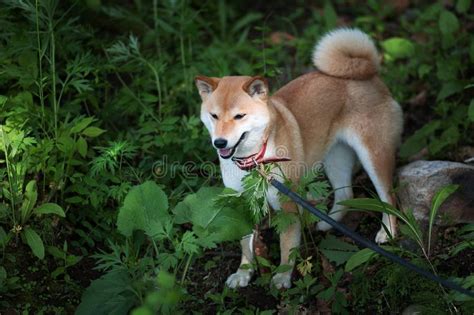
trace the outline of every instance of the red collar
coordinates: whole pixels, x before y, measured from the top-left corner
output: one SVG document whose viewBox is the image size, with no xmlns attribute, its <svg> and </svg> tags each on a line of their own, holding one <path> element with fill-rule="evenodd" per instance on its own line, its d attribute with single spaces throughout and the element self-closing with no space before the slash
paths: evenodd
<svg viewBox="0 0 474 315">
<path fill-rule="evenodd" d="M 265 141 L 262 147 L 258 153 L 251 155 L 247 157 L 232 157 L 232 161 L 242 170 L 248 171 L 254 169 L 257 165 L 262 164 L 268 164 L 274 162 L 290 161 L 291 159 L 288 157 L 274 157 L 264 158 L 267 146 L 267 141 Z"/>
</svg>

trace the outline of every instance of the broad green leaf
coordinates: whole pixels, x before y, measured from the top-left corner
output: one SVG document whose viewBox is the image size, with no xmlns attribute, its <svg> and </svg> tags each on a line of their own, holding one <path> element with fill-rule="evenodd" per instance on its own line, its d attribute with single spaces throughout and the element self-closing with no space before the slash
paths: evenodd
<svg viewBox="0 0 474 315">
<path fill-rule="evenodd" d="M 176 280 L 174 275 L 170 273 L 160 270 L 157 277 L 157 282 L 160 287 L 160 288 L 169 289 L 173 288 L 175 285 Z"/>
<path fill-rule="evenodd" d="M 459 13 L 466 13 L 469 9 L 471 5 L 471 0 L 457 0 L 455 10 Z"/>
<path fill-rule="evenodd" d="M 44 257 L 44 251 L 45 251 L 43 242 L 38 234 L 32 229 L 28 227 L 24 227 L 23 234 L 25 238 L 27 243 L 31 249 L 34 255 L 41 259 L 45 258 Z"/>
<path fill-rule="evenodd" d="M 437 96 L 437 101 L 440 101 L 445 99 L 455 94 L 463 91 L 464 87 L 463 83 L 458 81 L 450 81 L 442 84 L 441 90 L 439 92 Z"/>
<path fill-rule="evenodd" d="M 359 266 L 365 263 L 371 259 L 373 257 L 378 254 L 376 253 L 372 250 L 368 248 L 364 248 L 350 257 L 346 263 L 345 268 L 345 272 L 349 272 L 353 270 Z"/>
<path fill-rule="evenodd" d="M 202 187 L 197 193 L 188 195 L 182 202 L 178 203 L 173 211 L 177 223 L 183 223 L 188 222 L 192 223 L 194 232 L 201 238 L 212 234 L 214 242 L 219 242 L 239 239 L 239 238 L 252 232 L 252 218 L 250 212 L 242 211 L 237 211 L 225 206 L 216 206 L 214 202 L 215 198 L 221 194 L 224 189 L 216 187 Z"/>
<path fill-rule="evenodd" d="M 76 143 L 77 150 L 81 156 L 82 157 L 84 158 L 86 156 L 88 147 L 86 140 L 82 137 L 79 137 L 79 138 Z"/>
<path fill-rule="evenodd" d="M 418 74 L 419 78 L 423 78 L 431 72 L 433 68 L 431 65 L 423 64 L 421 64 L 418 68 Z"/>
<path fill-rule="evenodd" d="M 430 153 L 435 154 L 439 153 L 442 150 L 451 145 L 455 145 L 458 141 L 460 136 L 459 128 L 455 125 L 451 126 L 445 130 L 443 132 L 439 138 L 433 140 L 428 146 Z"/>
<path fill-rule="evenodd" d="M 414 44 L 409 40 L 404 38 L 395 37 L 386 40 L 382 42 L 382 46 L 384 50 L 388 55 L 394 59 L 399 59 L 411 57 L 414 54 L 415 50 Z"/>
<path fill-rule="evenodd" d="M 255 257 L 258 265 L 265 267 L 270 268 L 272 267 L 272 263 L 268 260 L 265 258 L 261 256 L 257 256 Z"/>
<path fill-rule="evenodd" d="M 53 214 L 57 215 L 61 217 L 65 217 L 65 213 L 64 211 L 58 204 L 54 203 L 45 203 L 34 209 L 34 213 L 37 214 Z"/>
<path fill-rule="evenodd" d="M 25 223 L 37 201 L 37 188 L 36 181 L 32 180 L 26 185 L 25 190 L 23 197 L 23 203 L 20 210 L 21 212 L 21 218 L 23 223 Z"/>
<path fill-rule="evenodd" d="M 445 10 L 443 10 L 440 15 L 439 22 L 439 28 L 442 34 L 451 34 L 456 32 L 459 28 L 460 27 L 459 22 L 456 16 L 456 15 L 449 11 Z"/>
<path fill-rule="evenodd" d="M 471 100 L 468 110 L 468 117 L 471 122 L 474 122 L 474 99 L 472 100 Z"/>
<path fill-rule="evenodd" d="M 88 137 L 97 137 L 107 131 L 100 128 L 92 126 L 93 127 L 89 127 L 84 130 L 83 130 L 81 134 Z"/>
<path fill-rule="evenodd" d="M 120 208 L 117 220 L 117 225 L 119 232 L 128 237 L 130 237 L 134 230 L 141 230 L 153 234 L 152 226 L 156 226 L 153 222 L 160 222 L 169 217 L 168 208 L 168 200 L 166 195 L 160 187 L 154 182 L 148 181 L 140 185 L 133 187 L 126 196 L 122 207 Z"/>
<path fill-rule="evenodd" d="M 432 228 L 437 214 L 439 209 L 449 196 L 451 196 L 459 187 L 459 185 L 448 185 L 443 188 L 436 193 L 432 200 L 432 205 L 430 211 L 429 221 L 428 234 L 428 253 L 430 253 L 431 245 Z"/>
<path fill-rule="evenodd" d="M 358 247 L 338 239 L 332 235 L 328 235 L 325 239 L 322 240 L 318 247 L 328 260 L 332 261 L 336 263 L 336 265 L 340 265 L 344 263 L 353 255 L 358 251 Z"/>
<path fill-rule="evenodd" d="M 400 149 L 400 157 L 407 158 L 417 153 L 422 149 L 427 146 L 427 139 L 436 131 L 441 127 L 441 123 L 439 120 L 435 120 L 428 123 L 418 130 L 403 143 Z"/>
<path fill-rule="evenodd" d="M 75 144 L 74 140 L 71 136 L 64 134 L 59 138 L 57 142 L 57 146 L 59 150 L 67 155 L 72 154 L 73 150 L 74 152 Z"/>
<path fill-rule="evenodd" d="M 94 118 L 92 117 L 85 117 L 78 121 L 70 130 L 71 133 L 76 133 L 80 132 L 90 125 L 94 120 Z"/>
<path fill-rule="evenodd" d="M 47 252 L 55 258 L 57 259 L 64 260 L 67 254 L 61 250 L 57 247 L 53 246 L 47 246 L 46 249 Z"/>
<path fill-rule="evenodd" d="M 132 281 L 126 269 L 114 269 L 97 280 L 92 281 L 91 285 L 86 289 L 82 296 L 80 305 L 78 307 L 75 312 L 76 315 L 88 315 L 92 314 L 101 315 L 111 314 L 118 315 L 126 315 L 133 306 L 140 302 L 134 292 L 130 289 L 132 285 Z"/>
</svg>

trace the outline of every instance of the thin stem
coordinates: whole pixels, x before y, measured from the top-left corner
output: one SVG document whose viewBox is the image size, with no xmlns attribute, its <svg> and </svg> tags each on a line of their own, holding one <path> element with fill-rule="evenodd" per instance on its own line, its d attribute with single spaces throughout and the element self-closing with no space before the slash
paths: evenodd
<svg viewBox="0 0 474 315">
<path fill-rule="evenodd" d="M 41 108 L 41 123 L 43 126 L 44 122 L 45 113 L 44 98 L 43 82 L 42 61 L 42 52 L 41 54 L 42 49 L 40 36 L 39 17 L 39 11 L 38 7 L 39 5 L 39 1 L 37 0 L 35 2 L 36 25 L 37 44 L 38 56 L 38 73 L 39 77 L 38 84 L 38 91 L 40 100 Z"/>
<path fill-rule="evenodd" d="M 153 74 L 155 79 L 155 83 L 158 95 L 159 107 L 158 112 L 160 121 L 162 118 L 161 112 L 162 106 L 162 95 L 160 79 L 158 72 L 154 66 L 144 58 L 143 57 L 139 58 L 149 67 Z"/>
<path fill-rule="evenodd" d="M 58 117 L 59 105 L 56 96 L 57 91 L 56 90 L 56 79 L 55 56 L 55 40 L 54 29 L 52 21 L 52 13 L 49 17 L 48 26 L 49 24 L 50 42 L 50 67 L 52 79 L 52 89 L 53 93 L 52 94 L 54 118 L 54 125 L 55 139 L 57 142 L 58 136 Z"/>
<path fill-rule="evenodd" d="M 190 254 L 187 259 L 185 267 L 180 281 L 181 285 L 185 284 L 184 283 L 185 278 L 191 262 L 191 260 L 193 256 L 193 254 Z"/>
<path fill-rule="evenodd" d="M 114 71 L 114 73 L 122 85 L 130 94 L 145 111 L 150 115 L 152 119 L 159 123 L 161 122 L 161 120 L 155 116 L 153 112 L 141 101 L 139 97 L 137 97 L 133 91 L 128 86 L 117 71 Z M 106 51 L 105 50 L 105 55 L 110 63 L 110 59 Z"/>
<path fill-rule="evenodd" d="M 12 208 L 12 218 L 14 226 L 16 226 L 17 222 L 16 223 L 15 208 L 15 202 L 14 200 L 16 195 L 13 190 L 12 179 L 12 174 L 6 143 L 6 139 L 4 131 L 4 126 L 0 125 L 2 135 L 2 139 L 3 147 L 5 155 L 5 159 L 7 170 L 8 181 L 10 189 L 10 193 L 11 197 L 10 200 Z"/>
</svg>

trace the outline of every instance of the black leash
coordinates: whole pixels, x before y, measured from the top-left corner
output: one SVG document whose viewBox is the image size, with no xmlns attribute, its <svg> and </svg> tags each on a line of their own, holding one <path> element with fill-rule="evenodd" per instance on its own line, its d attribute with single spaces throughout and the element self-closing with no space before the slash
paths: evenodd
<svg viewBox="0 0 474 315">
<path fill-rule="evenodd" d="M 421 275 L 446 287 L 464 294 L 471 297 L 474 297 L 474 292 L 468 290 L 453 282 L 441 278 L 405 260 L 400 257 L 385 250 L 373 242 L 350 230 L 345 226 L 334 220 L 323 212 L 314 207 L 299 195 L 293 192 L 282 183 L 271 177 L 267 178 L 271 185 L 310 212 L 322 220 L 328 223 L 337 230 L 355 241 L 362 246 L 368 248 L 381 255 Z"/>
</svg>

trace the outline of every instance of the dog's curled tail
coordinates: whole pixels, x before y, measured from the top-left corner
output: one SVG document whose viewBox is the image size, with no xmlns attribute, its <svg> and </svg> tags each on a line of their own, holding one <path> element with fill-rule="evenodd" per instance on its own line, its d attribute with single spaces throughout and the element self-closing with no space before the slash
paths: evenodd
<svg viewBox="0 0 474 315">
<path fill-rule="evenodd" d="M 330 32 L 323 36 L 321 40 L 316 44 L 312 58 L 314 65 L 321 71 L 329 75 L 342 78 L 362 80 L 371 78 L 378 73 L 380 62 L 380 57 L 374 44 L 367 34 L 357 29 L 342 28 Z"/>
</svg>

